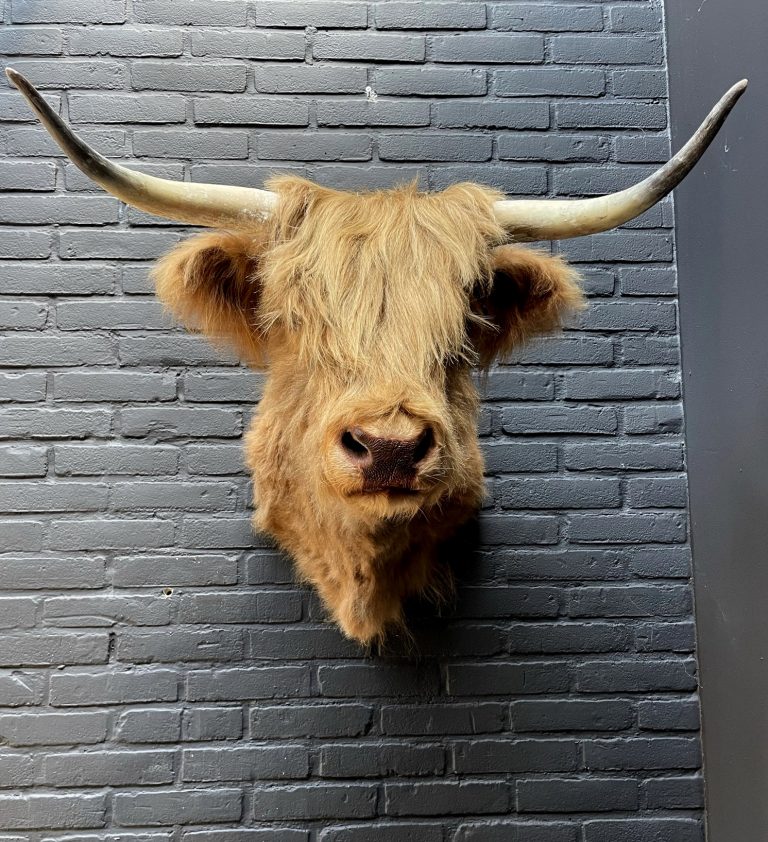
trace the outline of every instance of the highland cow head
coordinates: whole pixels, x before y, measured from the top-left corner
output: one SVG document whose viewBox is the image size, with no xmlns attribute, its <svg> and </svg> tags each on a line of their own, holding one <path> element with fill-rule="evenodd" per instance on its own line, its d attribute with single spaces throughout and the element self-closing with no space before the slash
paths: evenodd
<svg viewBox="0 0 768 842">
<path fill-rule="evenodd" d="M 347 635 L 366 644 L 382 637 L 389 626 L 402 622 L 403 602 L 409 595 L 445 589 L 448 579 L 435 557 L 437 546 L 477 509 L 483 495 L 483 465 L 476 438 L 477 394 L 470 375 L 473 365 L 486 366 L 531 335 L 556 329 L 568 313 L 582 305 L 576 274 L 560 259 L 510 242 L 567 238 L 611 229 L 643 213 L 679 183 L 711 141 L 746 84 L 736 85 L 721 101 L 690 142 L 661 170 L 636 186 L 611 196 L 582 200 L 510 200 L 475 184 L 458 184 L 432 195 L 410 186 L 363 194 L 334 191 L 288 175 L 273 179 L 266 190 L 171 182 L 146 176 L 108 162 L 76 138 L 23 76 L 7 71 L 61 147 L 85 173 L 128 204 L 176 220 L 219 229 L 181 243 L 158 262 L 154 272 L 158 295 L 185 324 L 235 348 L 246 362 L 269 373 L 257 416 L 246 438 L 245 456 L 255 484 L 255 522 L 293 555 L 302 577 L 316 586 L 329 611 Z"/>
</svg>

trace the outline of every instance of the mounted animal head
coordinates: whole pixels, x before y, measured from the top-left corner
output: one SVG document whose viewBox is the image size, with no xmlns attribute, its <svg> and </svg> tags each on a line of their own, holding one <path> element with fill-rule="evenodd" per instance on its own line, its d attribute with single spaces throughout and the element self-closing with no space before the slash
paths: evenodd
<svg viewBox="0 0 768 842">
<path fill-rule="evenodd" d="M 634 187 L 605 197 L 577 200 L 509 200 L 478 184 L 457 184 L 438 194 L 421 193 L 413 186 L 362 194 L 334 191 L 295 177 L 278 177 L 264 190 L 161 180 L 112 164 L 77 138 L 19 73 L 7 72 L 70 159 L 103 188 L 132 206 L 174 220 L 218 229 L 183 242 L 160 260 L 154 271 L 158 294 L 183 323 L 235 348 L 251 366 L 268 369 L 269 377 L 256 419 L 246 439 L 246 458 L 255 485 L 256 522 L 294 556 L 301 576 L 315 585 L 329 611 L 347 635 L 366 644 L 382 637 L 389 626 L 402 622 L 405 597 L 445 589 L 447 578 L 436 558 L 436 547 L 475 511 L 483 496 L 483 465 L 476 437 L 478 398 L 470 374 L 472 365 L 486 366 L 532 335 L 557 329 L 566 315 L 583 304 L 576 273 L 558 257 L 509 243 L 583 236 L 617 227 L 646 211 L 679 183 L 707 147 L 747 84 L 742 82 L 728 92 L 687 145 L 658 172 Z"/>
</svg>

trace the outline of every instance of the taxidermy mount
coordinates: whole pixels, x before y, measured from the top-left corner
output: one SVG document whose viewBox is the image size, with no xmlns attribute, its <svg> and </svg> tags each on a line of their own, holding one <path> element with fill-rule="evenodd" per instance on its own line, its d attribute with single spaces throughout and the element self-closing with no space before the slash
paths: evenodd
<svg viewBox="0 0 768 842">
<path fill-rule="evenodd" d="M 483 497 L 483 463 L 477 439 L 478 395 L 470 374 L 473 366 L 486 367 L 532 336 L 556 330 L 584 302 L 576 272 L 560 258 L 518 243 L 584 236 L 618 227 L 648 210 L 679 184 L 703 153 L 746 88 L 745 80 L 727 92 L 684 148 L 654 174 L 631 188 L 606 196 L 576 200 L 511 200 L 479 184 L 459 183 L 439 193 L 422 193 L 413 185 L 365 193 L 341 192 L 287 174 L 271 179 L 266 190 L 163 180 L 109 162 L 75 135 L 20 73 L 5 71 L 67 156 L 89 177 L 126 204 L 172 220 L 213 229 L 181 243 L 158 261 L 153 272 L 158 296 L 185 325 L 235 349 L 245 363 L 268 372 L 266 388 L 245 443 L 245 460 L 253 478 L 256 527 L 270 534 L 293 556 L 300 576 L 316 588 L 332 617 L 347 636 L 367 645 L 382 640 L 389 628 L 403 623 L 403 601 L 411 595 L 450 592 L 450 577 L 437 558 L 438 547 L 475 513 Z"/>
</svg>

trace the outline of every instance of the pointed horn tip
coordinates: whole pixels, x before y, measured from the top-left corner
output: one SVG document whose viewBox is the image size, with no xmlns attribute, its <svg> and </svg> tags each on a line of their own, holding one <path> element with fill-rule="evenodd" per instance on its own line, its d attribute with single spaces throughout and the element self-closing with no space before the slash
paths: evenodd
<svg viewBox="0 0 768 842">
<path fill-rule="evenodd" d="M 18 84 L 23 78 L 20 73 L 11 67 L 7 67 L 5 70 L 5 73 L 8 78 L 14 85 L 18 87 Z"/>
<path fill-rule="evenodd" d="M 748 79 L 745 78 L 741 80 L 734 85 L 733 86 L 728 93 L 729 94 L 737 97 L 744 93 L 748 86 Z"/>
</svg>

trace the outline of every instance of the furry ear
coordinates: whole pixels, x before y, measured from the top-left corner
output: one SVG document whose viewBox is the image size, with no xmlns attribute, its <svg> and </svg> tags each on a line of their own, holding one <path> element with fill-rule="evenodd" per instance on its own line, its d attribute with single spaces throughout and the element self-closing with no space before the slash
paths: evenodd
<svg viewBox="0 0 768 842">
<path fill-rule="evenodd" d="M 201 234 L 179 244 L 157 262 L 152 271 L 158 297 L 187 327 L 204 333 L 216 344 L 226 344 L 235 349 L 243 360 L 257 367 L 264 366 L 264 338 L 259 328 L 257 313 L 260 298 L 259 257 L 263 244 L 258 234 L 252 235 L 216 232 Z"/>
<path fill-rule="evenodd" d="M 533 249 L 510 245 L 494 248 L 491 258 L 491 276 L 490 289 L 481 290 L 476 294 L 473 310 L 480 319 L 472 328 L 472 340 L 482 366 L 487 366 L 497 357 L 503 357 L 515 347 L 535 334 L 550 332 L 560 328 L 566 316 L 586 306 L 577 273 L 560 256 L 553 256 Z"/>
</svg>

